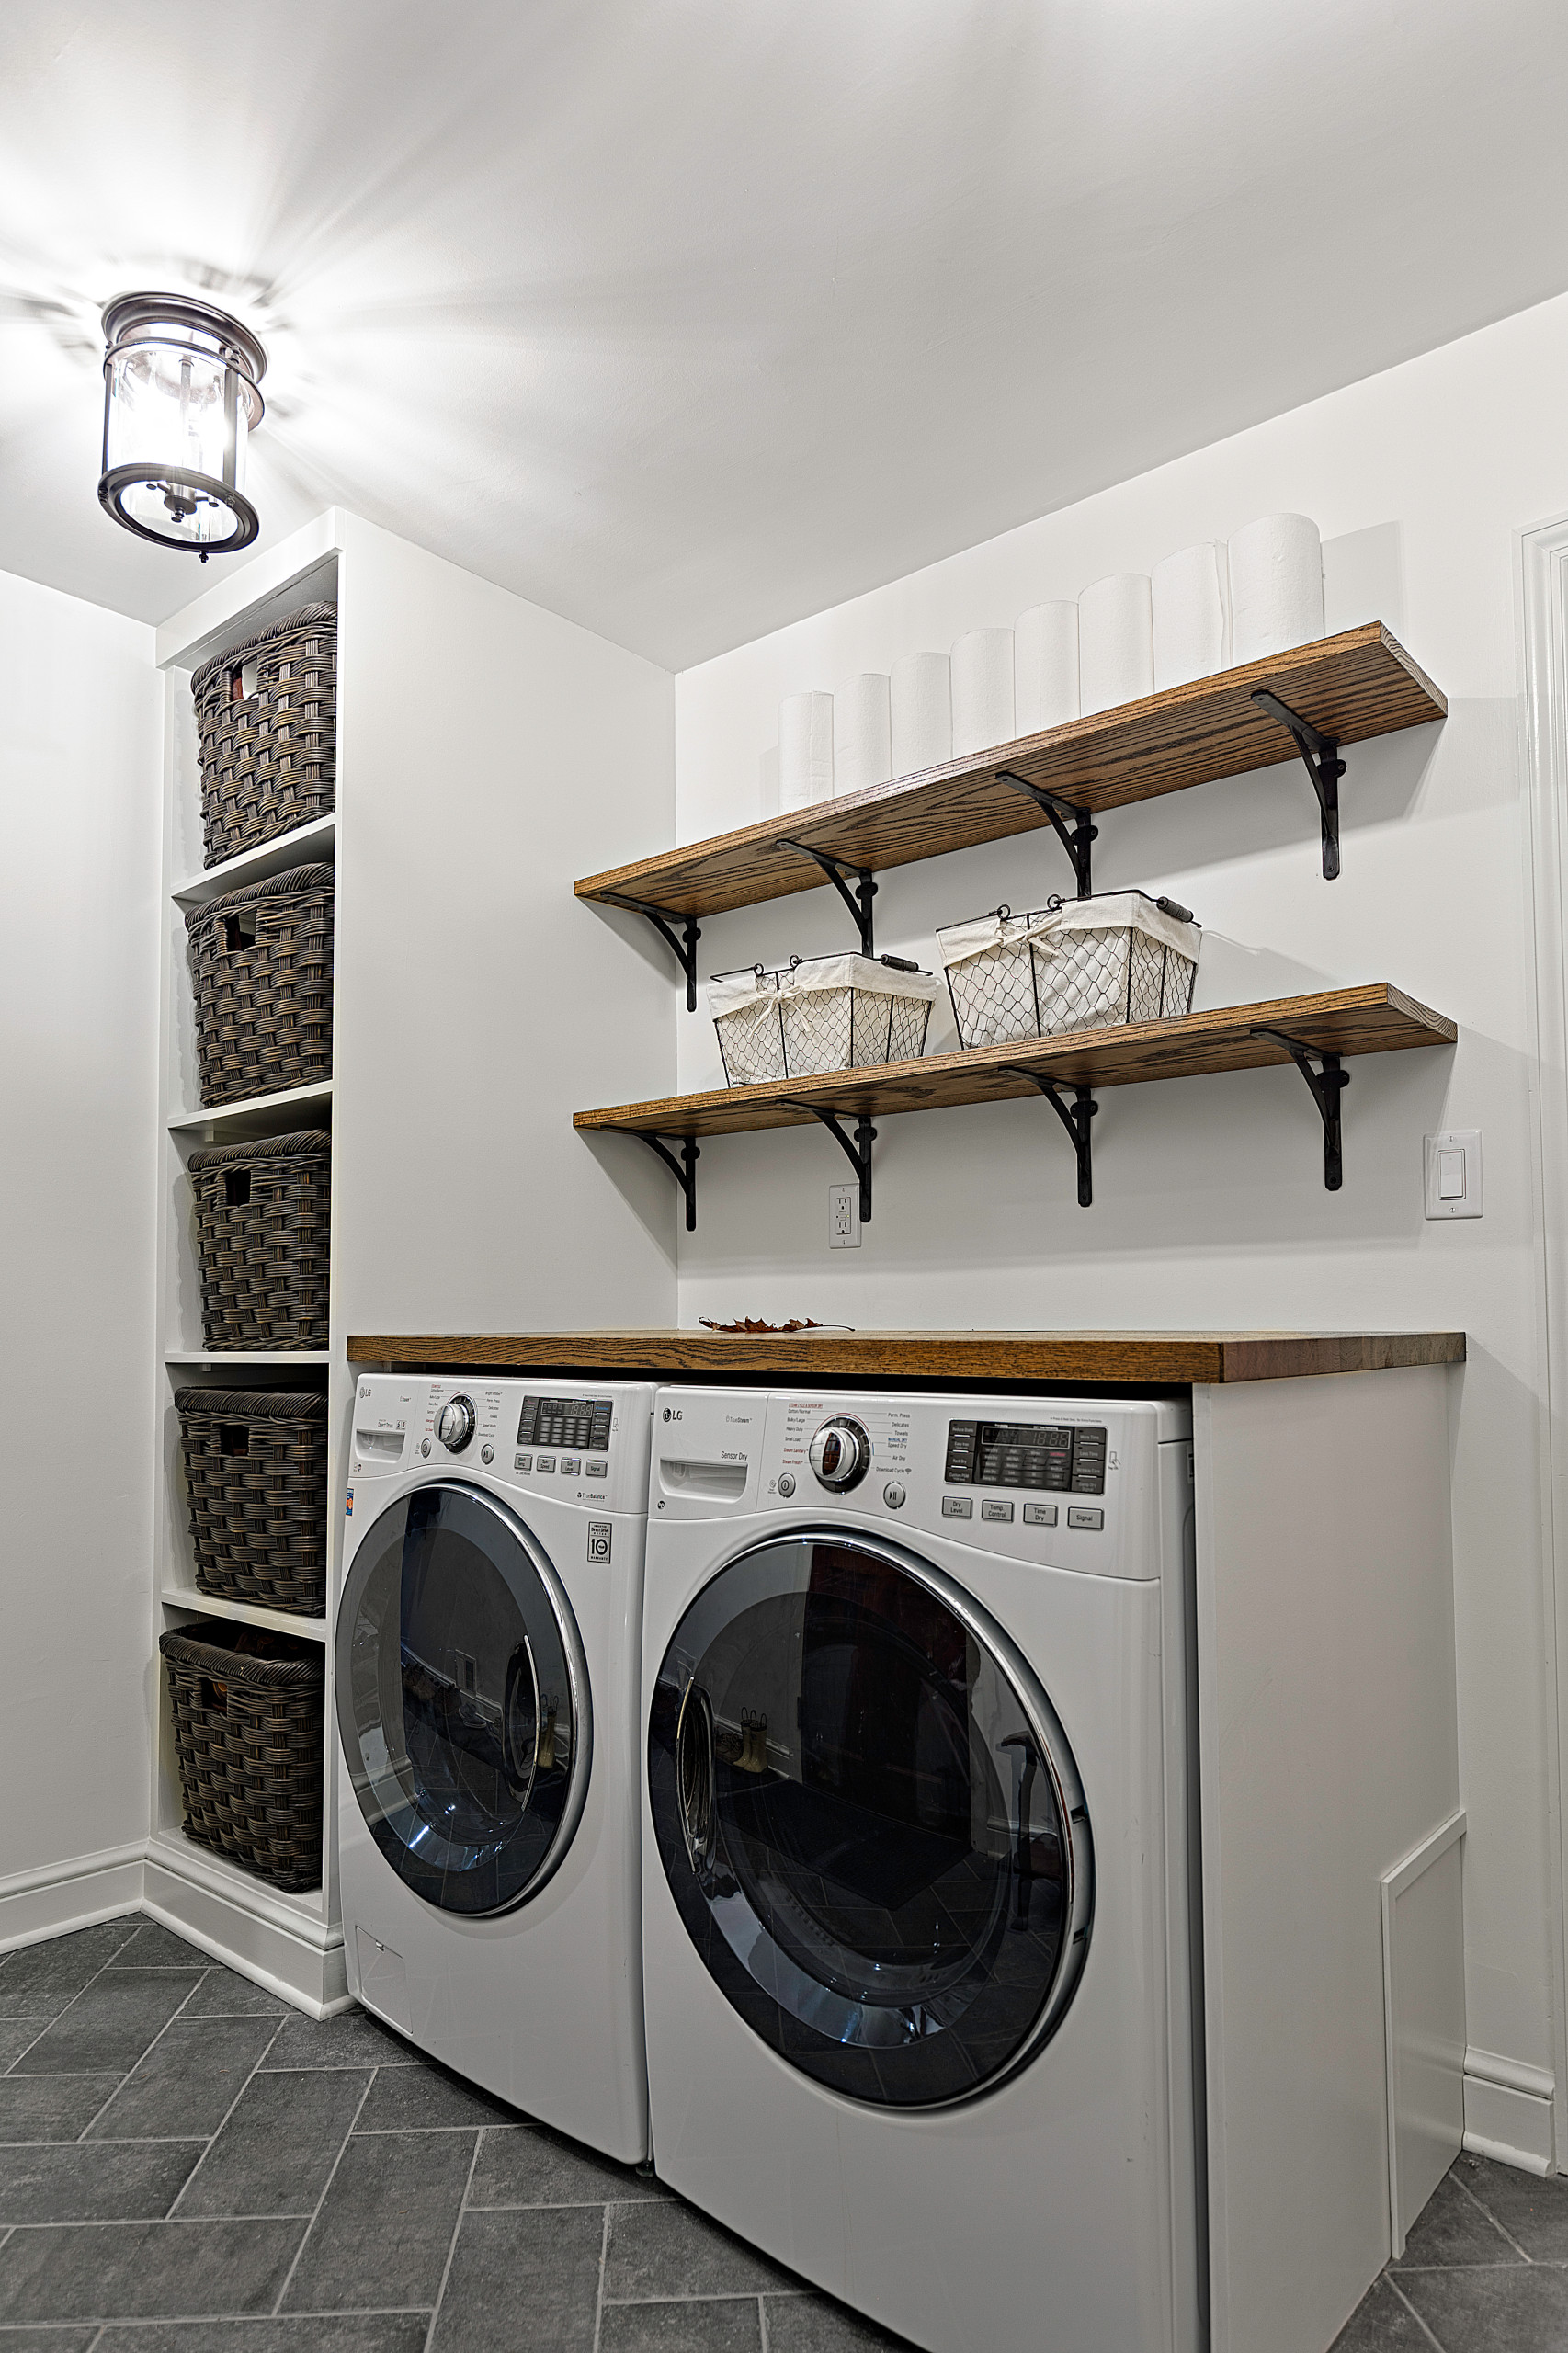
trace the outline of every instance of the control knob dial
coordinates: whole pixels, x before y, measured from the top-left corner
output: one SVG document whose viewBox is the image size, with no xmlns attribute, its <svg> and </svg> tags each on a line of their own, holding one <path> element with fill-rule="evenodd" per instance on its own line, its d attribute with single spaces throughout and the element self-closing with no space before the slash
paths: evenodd
<svg viewBox="0 0 1568 2353">
<path fill-rule="evenodd" d="M 831 1418 L 817 1430 L 809 1446 L 809 1463 L 821 1484 L 832 1492 L 842 1493 L 855 1486 L 866 1474 L 871 1462 L 871 1444 L 867 1432 L 859 1423 L 846 1415 Z"/>
<path fill-rule="evenodd" d="M 436 1435 L 450 1453 L 460 1453 L 472 1437 L 476 1425 L 475 1409 L 472 1400 L 464 1394 L 455 1394 L 441 1406 L 436 1424 Z"/>
</svg>

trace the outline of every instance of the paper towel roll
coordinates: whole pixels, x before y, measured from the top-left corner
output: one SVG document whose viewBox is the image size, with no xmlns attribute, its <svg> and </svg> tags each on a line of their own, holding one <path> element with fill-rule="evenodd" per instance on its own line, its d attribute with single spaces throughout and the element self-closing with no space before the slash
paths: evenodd
<svg viewBox="0 0 1568 2353">
<path fill-rule="evenodd" d="M 1228 556 L 1224 542 L 1205 541 L 1175 552 L 1154 566 L 1151 581 L 1155 690 L 1159 690 L 1210 676 L 1228 666 L 1232 661 Z"/>
<path fill-rule="evenodd" d="M 952 745 L 949 661 L 947 654 L 922 653 L 903 656 L 892 667 L 890 689 L 892 770 L 897 777 L 950 760 Z"/>
<path fill-rule="evenodd" d="M 1081 710 L 1085 716 L 1149 695 L 1154 689 L 1151 585 L 1147 574 L 1124 574 L 1108 576 L 1085 589 L 1078 598 Z"/>
<path fill-rule="evenodd" d="M 1058 601 L 1037 606 L 1018 617 L 1015 629 L 1015 723 L 1020 736 L 1040 733 L 1080 716 L 1078 606 L 1073 601 Z"/>
<path fill-rule="evenodd" d="M 887 781 L 892 776 L 890 692 L 890 680 L 886 674 L 860 674 L 834 696 L 834 793 L 840 796 Z"/>
<path fill-rule="evenodd" d="M 952 750 L 954 757 L 967 756 L 1014 739 L 1014 642 L 1011 629 L 993 628 L 967 632 L 952 645 L 950 673 Z"/>
<path fill-rule="evenodd" d="M 834 732 L 833 696 L 824 692 L 803 692 L 785 698 L 778 709 L 779 799 L 781 811 L 797 809 L 831 798 L 834 787 Z"/>
<path fill-rule="evenodd" d="M 1321 638 L 1324 632 L 1322 546 L 1317 525 L 1308 517 L 1287 514 L 1260 517 L 1232 536 L 1229 548 L 1234 664 L 1239 665 Z"/>
</svg>

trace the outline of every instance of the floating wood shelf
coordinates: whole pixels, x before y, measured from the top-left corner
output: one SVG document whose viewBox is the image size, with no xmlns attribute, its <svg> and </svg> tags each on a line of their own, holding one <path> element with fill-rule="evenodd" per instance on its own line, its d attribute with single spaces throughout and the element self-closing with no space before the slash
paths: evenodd
<svg viewBox="0 0 1568 2353">
<path fill-rule="evenodd" d="M 1346 1374 L 1465 1361 L 1464 1333 L 898 1331 L 801 1330 L 794 1333 L 733 1334 L 698 1329 L 656 1328 L 531 1334 L 352 1335 L 347 1341 L 348 1362 L 429 1371 L 489 1368 L 513 1371 L 735 1379 L 870 1380 L 881 1384 L 903 1380 L 1042 1381 L 1149 1384 L 1224 1383 Z"/>
<path fill-rule="evenodd" d="M 1339 1065 L 1344 1057 L 1453 1044 L 1456 1025 L 1384 983 L 1223 1008 L 1153 1023 L 1124 1026 L 810 1077 L 581 1111 L 573 1123 L 581 1131 L 637 1133 L 653 1145 L 686 1191 L 688 1227 L 695 1223 L 695 1148 L 699 1137 L 822 1122 L 831 1127 L 861 1176 L 863 1218 L 869 1214 L 869 1122 L 884 1116 L 1046 1094 L 1071 1131 L 1076 1112 L 1081 1201 L 1085 1205 L 1091 1089 L 1295 1063 L 1312 1087 L 1324 1127 L 1326 1184 L 1337 1189 L 1339 1090 L 1347 1081 Z M 856 1146 L 835 1123 L 839 1117 L 858 1121 Z M 684 1165 L 677 1165 L 662 1138 L 677 1142 Z M 1066 1087 L 1078 1098 L 1071 1112 L 1058 1090 Z"/>
<path fill-rule="evenodd" d="M 824 886 L 825 878 L 812 851 L 858 876 L 1051 825 L 1051 814 L 1000 774 L 1002 770 L 1061 801 L 1070 816 L 1096 813 L 1306 756 L 1278 715 L 1254 699 L 1261 692 L 1275 699 L 1333 747 L 1443 719 L 1447 699 L 1379 622 L 1370 624 L 881 786 L 579 880 L 576 895 L 605 904 L 626 903 L 688 924 L 686 949 L 669 940 L 694 982 L 695 918 Z M 1328 810 L 1323 813 L 1327 867 Z"/>
</svg>

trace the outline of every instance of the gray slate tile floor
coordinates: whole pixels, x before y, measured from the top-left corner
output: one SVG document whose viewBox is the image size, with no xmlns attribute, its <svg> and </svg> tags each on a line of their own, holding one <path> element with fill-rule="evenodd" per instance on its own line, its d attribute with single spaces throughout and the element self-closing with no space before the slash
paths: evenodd
<svg viewBox="0 0 1568 2353">
<path fill-rule="evenodd" d="M 1461 2154 L 1437 2188 L 1409 2235 L 1403 2256 L 1387 2268 L 1336 2340 L 1335 2353 L 1563 2353 L 1568 2347 L 1568 2177 L 1544 2180 L 1475 2156 Z"/>
<path fill-rule="evenodd" d="M 512 2112 L 437 2068 L 357 2009 L 317 2024 L 155 1925 L 132 1915 L 0 1957 L 0 2353 L 897 2353 L 898 2341 L 812 2291 L 638 2172 L 614 2165 Z"/>
</svg>

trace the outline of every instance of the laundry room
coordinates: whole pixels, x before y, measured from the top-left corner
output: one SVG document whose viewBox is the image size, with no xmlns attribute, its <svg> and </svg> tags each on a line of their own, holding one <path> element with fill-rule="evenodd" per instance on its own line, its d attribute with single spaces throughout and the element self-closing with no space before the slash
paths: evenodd
<svg viewBox="0 0 1568 2353">
<path fill-rule="evenodd" d="M 186 1 L 17 0 L 0 29 L 0 773 L 6 1329 L 0 1847 L 0 2353 L 1543 2353 L 1568 2346 L 1568 1243 L 1567 27 L 1544 0 L 1071 11 L 1038 1 L 426 8 L 345 0 L 219 20 Z"/>
</svg>

